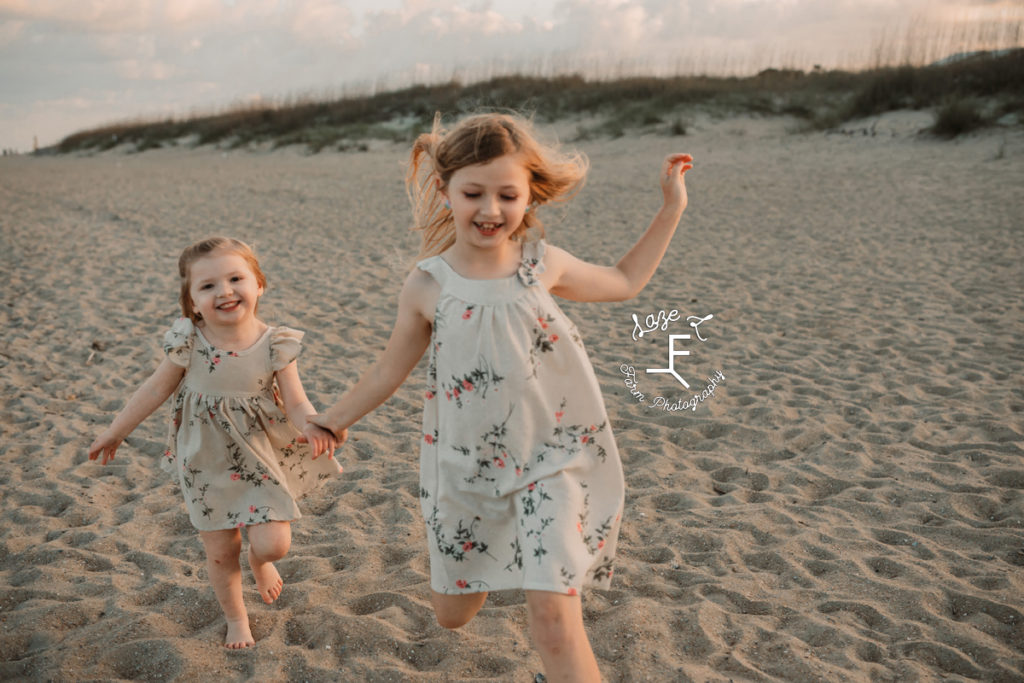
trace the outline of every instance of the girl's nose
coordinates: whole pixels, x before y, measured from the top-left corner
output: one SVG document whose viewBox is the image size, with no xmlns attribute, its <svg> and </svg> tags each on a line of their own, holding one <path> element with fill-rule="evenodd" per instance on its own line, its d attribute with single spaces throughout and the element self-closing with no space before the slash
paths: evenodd
<svg viewBox="0 0 1024 683">
<path fill-rule="evenodd" d="M 498 197 L 488 197 L 485 201 L 481 212 L 486 216 L 497 216 L 500 212 Z"/>
</svg>

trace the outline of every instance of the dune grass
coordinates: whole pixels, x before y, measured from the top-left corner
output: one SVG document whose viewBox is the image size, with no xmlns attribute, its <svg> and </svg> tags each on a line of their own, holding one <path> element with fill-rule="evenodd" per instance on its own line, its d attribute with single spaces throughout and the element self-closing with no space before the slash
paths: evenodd
<svg viewBox="0 0 1024 683">
<path fill-rule="evenodd" d="M 428 128 L 436 111 L 451 116 L 487 109 L 510 109 L 533 115 L 540 121 L 579 120 L 578 137 L 617 137 L 633 131 L 651 131 L 684 136 L 689 115 L 699 112 L 721 115 L 741 113 L 769 116 L 789 116 L 801 122 L 800 130 L 828 130 L 849 121 L 899 109 L 931 109 L 936 112 L 935 134 L 948 138 L 985 126 L 1011 113 L 1024 120 L 1024 48 L 996 53 L 983 53 L 941 64 L 876 68 L 857 72 L 813 70 L 809 71 L 768 69 L 749 77 L 676 76 L 587 79 L 579 75 L 537 77 L 522 75 L 503 76 L 473 83 L 450 82 L 431 85 L 418 85 L 378 94 L 236 107 L 210 115 L 117 124 L 70 134 L 57 145 L 57 152 L 103 150 L 126 143 L 140 151 L 189 141 L 193 144 L 227 147 L 304 145 L 309 151 L 367 149 L 367 140 L 409 141 Z"/>
</svg>

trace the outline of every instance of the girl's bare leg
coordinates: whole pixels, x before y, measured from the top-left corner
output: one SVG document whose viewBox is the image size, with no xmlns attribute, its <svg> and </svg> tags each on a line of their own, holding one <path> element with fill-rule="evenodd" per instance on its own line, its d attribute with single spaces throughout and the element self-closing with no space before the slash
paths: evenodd
<svg viewBox="0 0 1024 683">
<path fill-rule="evenodd" d="M 273 562 L 282 559 L 290 548 L 291 535 L 289 521 L 272 521 L 246 527 L 249 540 L 248 560 L 257 585 L 257 589 L 265 603 L 272 603 L 282 592 L 283 582 Z"/>
<path fill-rule="evenodd" d="M 456 595 L 444 594 L 431 590 L 431 597 L 433 606 L 438 623 L 445 628 L 452 629 L 458 628 L 469 622 L 477 613 L 483 605 L 488 594 L 487 592 Z"/>
<path fill-rule="evenodd" d="M 551 592 L 525 590 L 529 626 L 534 643 L 540 653 L 548 682 L 597 682 L 601 680 L 596 661 L 583 625 L 582 605 L 580 597 Z"/>
<path fill-rule="evenodd" d="M 201 531 L 200 536 L 206 552 L 209 579 L 227 622 L 227 633 L 224 646 L 230 649 L 239 649 L 256 645 L 250 630 L 248 616 L 243 603 L 240 565 L 241 535 L 238 529 Z"/>
</svg>

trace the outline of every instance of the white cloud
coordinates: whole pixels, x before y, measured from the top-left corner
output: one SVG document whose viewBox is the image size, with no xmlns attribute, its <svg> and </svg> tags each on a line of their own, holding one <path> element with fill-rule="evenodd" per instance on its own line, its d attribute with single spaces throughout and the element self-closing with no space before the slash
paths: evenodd
<svg viewBox="0 0 1024 683">
<path fill-rule="evenodd" d="M 145 30 L 152 26 L 151 10 L 153 3 L 147 0 L 82 0 L 78 2 L 63 0 L 0 0 L 0 14 L 30 20 L 77 26 L 93 32 L 112 32 Z"/>
<path fill-rule="evenodd" d="M 12 146 L 7 133 L 20 125 L 19 146 L 24 148 L 24 127 L 35 129 L 47 144 L 83 126 L 96 124 L 95 116 L 127 118 L 151 112 L 184 114 L 196 107 L 208 109 L 262 94 L 271 98 L 330 91 L 358 81 L 394 87 L 455 76 L 468 79 L 514 70 L 547 73 L 581 69 L 613 76 L 624 69 L 747 72 L 768 66 L 852 65 L 869 57 L 882 35 L 902 41 L 912 23 L 922 31 L 933 30 L 928 22 L 1024 23 L 1024 3 L 1017 0 L 229 0 L 0 0 L 0 97 L 6 106 L 0 128 L 0 146 Z M 35 103 L 55 100 L 96 102 L 93 108 L 44 113 Z"/>
<path fill-rule="evenodd" d="M 165 81 L 174 77 L 180 70 L 173 65 L 157 61 L 142 61 L 129 59 L 116 62 L 115 67 L 118 75 L 122 78 L 132 81 Z"/>
<path fill-rule="evenodd" d="M 335 43 L 344 43 L 352 40 L 352 34 L 355 20 L 352 11 L 347 7 L 330 0 L 307 0 L 295 8 L 294 15 L 291 20 L 291 28 L 296 37 L 303 41 L 323 40 Z"/>
</svg>

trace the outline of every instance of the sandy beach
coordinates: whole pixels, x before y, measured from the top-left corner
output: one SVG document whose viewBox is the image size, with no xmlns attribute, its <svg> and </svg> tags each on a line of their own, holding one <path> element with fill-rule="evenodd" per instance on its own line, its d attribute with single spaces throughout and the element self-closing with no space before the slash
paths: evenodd
<svg viewBox="0 0 1024 683">
<path fill-rule="evenodd" d="M 627 495 L 613 588 L 584 593 L 584 619 L 607 681 L 1024 681 L 1024 131 L 997 128 L 946 143 L 917 133 L 931 115 L 900 111 L 832 133 L 790 134 L 786 119 L 697 119 L 684 137 L 634 136 L 573 143 L 592 160 L 588 184 L 572 204 L 542 209 L 550 241 L 589 261 L 614 264 L 645 228 L 662 201 L 655 174 L 669 151 L 693 153 L 689 208 L 659 272 L 636 300 L 607 304 L 562 304 L 577 323 L 600 381 L 625 468 Z M 246 568 L 246 599 L 258 647 L 238 653 L 222 648 L 225 627 L 177 486 L 156 466 L 166 435 L 167 406 L 144 423 L 106 467 L 87 460 L 87 446 L 159 360 L 162 334 L 178 315 L 176 261 L 182 246 L 210 234 L 227 234 L 254 243 L 271 285 L 259 309 L 264 320 L 308 331 L 299 369 L 314 405 L 324 406 L 353 384 L 388 339 L 400 284 L 417 257 L 403 181 L 406 146 L 380 143 L 364 154 L 185 149 L 0 159 L 0 402 L 0 680 L 363 681 L 532 680 L 542 665 L 529 640 L 522 593 L 493 594 L 477 618 L 458 632 L 438 627 L 429 604 L 426 540 L 419 510 L 417 458 L 424 362 L 390 401 L 355 426 L 339 457 L 346 471 L 303 500 L 290 555 L 278 565 L 286 586 L 276 604 L 262 605 Z M 688 334 L 674 367 L 691 389 L 666 373 L 670 334 Z M 679 317 L 635 339 L 635 321 L 660 312 Z"/>
</svg>

